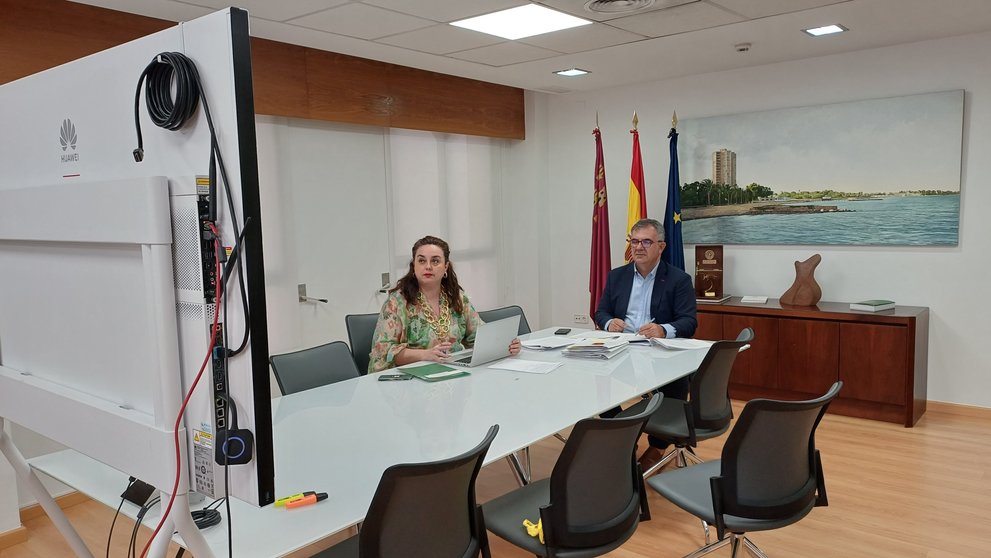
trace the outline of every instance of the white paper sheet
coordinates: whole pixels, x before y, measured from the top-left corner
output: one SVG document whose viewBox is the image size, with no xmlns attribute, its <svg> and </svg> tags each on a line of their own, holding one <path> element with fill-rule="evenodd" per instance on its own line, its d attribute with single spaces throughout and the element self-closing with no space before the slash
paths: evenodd
<svg viewBox="0 0 991 558">
<path fill-rule="evenodd" d="M 489 369 L 496 369 L 538 374 L 545 374 L 561 366 L 562 362 L 552 362 L 532 361 L 517 359 L 506 359 L 489 366 Z"/>
</svg>

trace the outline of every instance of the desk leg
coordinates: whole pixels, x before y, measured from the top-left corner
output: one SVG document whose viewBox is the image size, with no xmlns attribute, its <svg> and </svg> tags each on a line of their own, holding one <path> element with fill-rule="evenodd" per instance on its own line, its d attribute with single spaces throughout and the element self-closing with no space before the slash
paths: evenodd
<svg viewBox="0 0 991 558">
<path fill-rule="evenodd" d="M 523 455 L 525 464 L 521 463 L 517 452 L 511 453 L 507 458 L 516 477 L 518 483 L 521 487 L 529 484 L 531 476 L 531 467 L 529 447 L 524 447 L 521 451 Z"/>
<path fill-rule="evenodd" d="M 64 513 L 51 496 L 37 477 L 26 460 L 4 431 L 4 419 L 0 417 L 0 450 L 11 464 L 18 478 L 24 483 L 31 494 L 35 497 L 50 519 L 53 524 L 61 534 L 75 554 L 81 558 L 93 558 L 92 554 L 81 538 L 69 522 Z"/>
</svg>

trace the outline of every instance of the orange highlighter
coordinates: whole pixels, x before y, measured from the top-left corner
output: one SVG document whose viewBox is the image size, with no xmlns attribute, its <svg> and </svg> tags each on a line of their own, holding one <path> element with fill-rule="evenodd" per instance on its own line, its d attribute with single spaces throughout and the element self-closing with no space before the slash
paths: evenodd
<svg viewBox="0 0 991 558">
<path fill-rule="evenodd" d="M 328 494 L 323 492 L 320 492 L 312 494 L 308 494 L 300 498 L 285 503 L 285 508 L 290 509 L 311 505 L 328 498 Z"/>
</svg>

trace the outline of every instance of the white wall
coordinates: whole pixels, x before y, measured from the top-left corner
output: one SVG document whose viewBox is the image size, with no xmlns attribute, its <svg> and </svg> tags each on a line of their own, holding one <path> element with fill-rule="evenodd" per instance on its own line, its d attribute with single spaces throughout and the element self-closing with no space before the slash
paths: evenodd
<svg viewBox="0 0 991 558">
<path fill-rule="evenodd" d="M 378 311 L 386 298 L 381 292 L 381 273 L 390 273 L 393 284 L 407 269 L 412 243 L 425 235 L 435 235 L 448 240 L 460 282 L 478 309 L 492 308 L 514 299 L 500 286 L 508 284 L 513 268 L 503 246 L 505 223 L 503 212 L 505 158 L 513 156 L 510 142 L 477 137 L 258 116 L 257 128 L 263 223 L 270 349 L 274 354 L 346 338 L 345 315 Z M 298 302 L 297 287 L 305 282 L 308 296 L 328 299 L 328 303 Z"/>
<path fill-rule="evenodd" d="M 688 118 L 957 89 L 966 90 L 963 142 L 960 245 L 948 248 L 789 246 L 726 246 L 726 289 L 729 293 L 780 296 L 795 278 L 792 262 L 820 252 L 824 260 L 815 273 L 827 301 L 853 301 L 868 298 L 890 298 L 901 304 L 930 307 L 929 399 L 991 407 L 991 357 L 982 346 L 991 331 L 991 303 L 984 292 L 991 269 L 991 257 L 987 249 L 991 223 L 984 212 L 991 206 L 991 127 L 991 73 L 984 70 L 991 47 L 991 33 L 978 34 L 724 72 L 582 94 L 548 97 L 548 170 L 546 218 L 550 235 L 538 235 L 551 263 L 549 275 L 540 279 L 553 287 L 546 322 L 565 324 L 587 308 L 593 149 L 591 131 L 598 111 L 604 141 L 614 265 L 621 263 L 631 154 L 630 121 L 634 110 L 638 110 L 647 189 L 648 214 L 663 215 L 668 165 L 667 138 L 672 111 Z M 686 250 L 686 262 L 695 261 L 690 245 Z M 535 234 L 542 224 L 530 227 Z"/>
</svg>

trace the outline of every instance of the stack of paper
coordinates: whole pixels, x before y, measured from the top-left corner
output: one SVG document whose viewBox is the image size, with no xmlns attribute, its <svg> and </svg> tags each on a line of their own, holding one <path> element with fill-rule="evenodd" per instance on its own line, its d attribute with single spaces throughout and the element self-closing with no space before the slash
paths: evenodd
<svg viewBox="0 0 991 558">
<path fill-rule="evenodd" d="M 648 343 L 649 339 L 642 335 L 636 333 L 620 332 L 612 332 L 598 330 L 587 332 L 582 336 L 586 339 L 614 339 L 623 340 L 632 343 Z"/>
<path fill-rule="evenodd" d="M 609 359 L 625 351 L 629 345 L 628 341 L 620 339 L 583 339 L 578 342 L 568 347 L 562 351 L 565 356 L 582 358 L 599 359 Z"/>
<path fill-rule="evenodd" d="M 650 341 L 656 345 L 669 350 L 681 350 L 704 349 L 708 348 L 714 343 L 713 341 L 701 340 L 686 338 L 654 338 Z"/>
<path fill-rule="evenodd" d="M 557 336 L 540 338 L 521 341 L 521 345 L 525 348 L 535 350 L 552 350 L 570 345 L 579 340 L 559 335 Z"/>
</svg>

